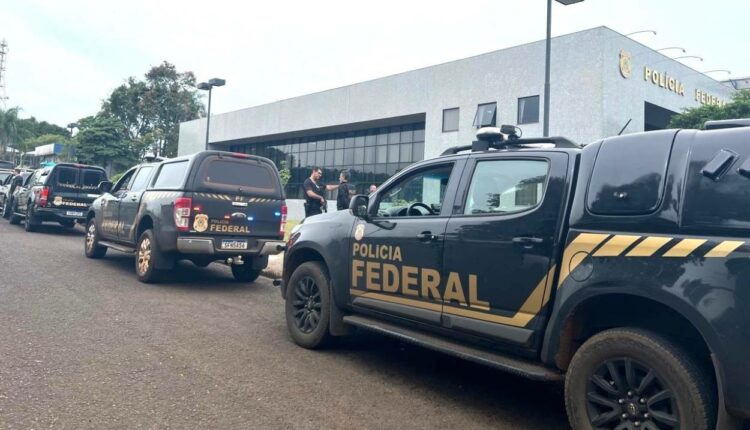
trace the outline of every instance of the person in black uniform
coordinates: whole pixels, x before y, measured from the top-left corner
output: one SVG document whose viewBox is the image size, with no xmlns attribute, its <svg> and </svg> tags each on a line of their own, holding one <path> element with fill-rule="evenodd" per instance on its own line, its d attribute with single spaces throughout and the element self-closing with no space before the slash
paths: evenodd
<svg viewBox="0 0 750 430">
<path fill-rule="evenodd" d="M 321 214 L 326 205 L 326 201 L 324 197 L 326 190 L 330 191 L 338 189 L 340 185 L 331 185 L 319 184 L 319 180 L 321 179 L 323 173 L 320 167 L 315 166 L 312 170 L 311 176 L 305 180 L 304 184 L 305 198 L 305 217 Z"/>
<path fill-rule="evenodd" d="M 348 209 L 351 198 L 355 193 L 354 187 L 348 183 L 350 176 L 348 171 L 342 170 L 339 176 L 339 185 L 337 197 L 337 210 L 344 210 Z"/>
</svg>

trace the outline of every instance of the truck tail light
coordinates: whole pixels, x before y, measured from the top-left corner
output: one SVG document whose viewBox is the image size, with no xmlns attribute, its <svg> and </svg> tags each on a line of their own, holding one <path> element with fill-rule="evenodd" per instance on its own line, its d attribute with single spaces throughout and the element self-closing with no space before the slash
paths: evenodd
<svg viewBox="0 0 750 430">
<path fill-rule="evenodd" d="M 174 200 L 174 217 L 175 223 L 177 230 L 182 232 L 189 231 L 190 226 L 190 222 L 192 202 L 192 198 L 186 197 L 181 197 Z"/>
<path fill-rule="evenodd" d="M 283 239 L 285 235 L 285 231 L 287 220 L 288 209 L 286 205 L 285 204 L 281 206 L 281 217 L 279 234 L 281 239 Z"/>
<path fill-rule="evenodd" d="M 39 206 L 42 207 L 46 207 L 48 201 L 49 193 L 49 188 L 47 187 L 43 187 L 40 193 L 39 202 Z"/>
</svg>

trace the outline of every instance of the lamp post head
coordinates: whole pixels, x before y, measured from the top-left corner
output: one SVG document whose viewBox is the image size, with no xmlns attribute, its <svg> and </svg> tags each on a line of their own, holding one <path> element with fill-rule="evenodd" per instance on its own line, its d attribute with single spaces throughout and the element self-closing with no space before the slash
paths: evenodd
<svg viewBox="0 0 750 430">
<path fill-rule="evenodd" d="M 573 4 L 582 2 L 585 0 L 556 0 L 557 2 L 567 6 Z"/>
<path fill-rule="evenodd" d="M 197 89 L 202 90 L 208 90 L 212 87 L 211 86 L 209 83 L 205 82 L 201 82 L 196 85 Z"/>
<path fill-rule="evenodd" d="M 218 78 L 213 78 L 208 81 L 209 85 L 213 87 L 213 86 L 217 87 L 224 86 L 226 82 L 224 79 Z"/>
<path fill-rule="evenodd" d="M 76 128 L 79 126 L 77 123 L 70 123 L 66 126 L 71 129 Z"/>
</svg>

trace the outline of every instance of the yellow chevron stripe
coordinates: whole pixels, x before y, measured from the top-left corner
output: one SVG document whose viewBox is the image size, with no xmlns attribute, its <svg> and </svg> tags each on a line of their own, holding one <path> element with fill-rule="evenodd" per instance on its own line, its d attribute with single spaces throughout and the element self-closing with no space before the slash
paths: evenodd
<svg viewBox="0 0 750 430">
<path fill-rule="evenodd" d="M 560 276 L 558 282 L 558 288 L 562 285 L 569 275 L 583 260 L 592 250 L 610 236 L 609 234 L 581 233 L 566 247 L 563 256 Z"/>
<path fill-rule="evenodd" d="M 743 241 L 724 241 L 716 246 L 707 253 L 704 257 L 711 258 L 721 258 L 726 257 L 732 252 L 741 246 L 746 242 Z"/>
<path fill-rule="evenodd" d="M 436 311 L 438 312 L 442 311 L 442 304 L 440 303 L 423 301 L 410 299 L 367 291 L 363 291 L 352 288 L 350 290 L 350 294 L 361 297 L 364 297 L 386 302 L 395 303 L 418 308 Z"/>
<path fill-rule="evenodd" d="M 649 236 L 642 241 L 634 248 L 625 255 L 628 257 L 650 257 L 673 238 L 669 237 Z"/>
<path fill-rule="evenodd" d="M 663 256 L 666 257 L 686 257 L 692 253 L 696 249 L 707 241 L 703 239 L 683 239 L 675 245 L 668 250 Z"/>
<path fill-rule="evenodd" d="M 642 236 L 624 235 L 615 235 L 610 239 L 600 248 L 597 251 L 594 255 L 594 257 L 614 257 L 618 256 L 627 248 L 639 239 Z"/>
</svg>

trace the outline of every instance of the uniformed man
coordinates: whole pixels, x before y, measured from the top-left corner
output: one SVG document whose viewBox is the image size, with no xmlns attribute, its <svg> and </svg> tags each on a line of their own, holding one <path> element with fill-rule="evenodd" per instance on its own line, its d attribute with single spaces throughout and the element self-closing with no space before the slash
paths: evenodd
<svg viewBox="0 0 750 430">
<path fill-rule="evenodd" d="M 323 172 L 320 167 L 315 166 L 312 170 L 311 176 L 305 180 L 304 184 L 305 198 L 305 217 L 321 214 L 326 205 L 326 201 L 324 197 L 326 190 L 330 191 L 338 189 L 340 185 L 331 185 L 319 184 L 319 180 L 321 179 Z"/>
<path fill-rule="evenodd" d="M 372 194 L 376 192 L 377 190 L 377 186 L 375 184 L 371 184 L 369 188 L 369 193 Z"/>
<path fill-rule="evenodd" d="M 354 187 L 348 183 L 349 181 L 350 175 L 348 171 L 345 170 L 340 173 L 339 178 L 339 186 L 337 196 L 337 210 L 344 210 L 348 209 L 351 198 L 355 193 Z"/>
</svg>

